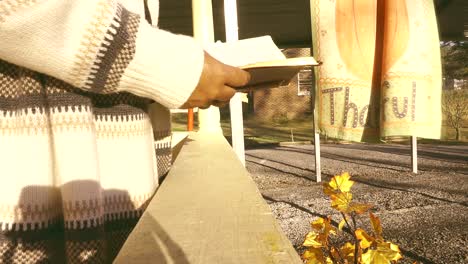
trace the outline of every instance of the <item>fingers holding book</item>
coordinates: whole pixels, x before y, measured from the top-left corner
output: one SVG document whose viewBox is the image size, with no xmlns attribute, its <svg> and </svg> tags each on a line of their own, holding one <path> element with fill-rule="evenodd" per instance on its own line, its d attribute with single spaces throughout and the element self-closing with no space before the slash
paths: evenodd
<svg viewBox="0 0 468 264">
<path fill-rule="evenodd" d="M 204 67 L 197 86 L 187 101 L 183 104 L 181 108 L 194 108 L 192 107 L 208 108 L 211 104 L 220 107 L 226 105 L 236 92 L 237 91 L 233 88 L 245 86 L 250 80 L 250 74 L 247 72 L 236 67 L 230 66 L 220 62 L 205 52 L 204 59 Z"/>
</svg>

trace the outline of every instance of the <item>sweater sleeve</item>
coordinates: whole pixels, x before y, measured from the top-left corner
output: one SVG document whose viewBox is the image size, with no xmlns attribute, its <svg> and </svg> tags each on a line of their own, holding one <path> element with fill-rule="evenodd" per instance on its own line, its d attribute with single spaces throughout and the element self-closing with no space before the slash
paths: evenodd
<svg viewBox="0 0 468 264">
<path fill-rule="evenodd" d="M 188 99 L 198 82 L 203 68 L 203 50 L 192 38 L 167 32 L 151 26 L 140 16 L 127 10 L 115 0 L 9 0 L 0 2 L 0 59 L 62 80 L 76 87 L 96 93 L 112 93 L 124 91 L 152 99 L 169 108 L 177 108 Z"/>
</svg>

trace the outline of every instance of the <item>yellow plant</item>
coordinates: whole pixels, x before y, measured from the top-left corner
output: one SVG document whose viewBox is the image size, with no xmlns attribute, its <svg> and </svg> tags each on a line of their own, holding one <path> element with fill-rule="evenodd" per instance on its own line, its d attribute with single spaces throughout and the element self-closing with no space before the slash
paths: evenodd
<svg viewBox="0 0 468 264">
<path fill-rule="evenodd" d="M 333 227 L 331 217 L 317 219 L 311 223 L 312 231 L 307 234 L 303 243 L 306 249 L 302 257 L 306 264 L 313 264 L 317 263 L 334 264 L 380 264 L 395 263 L 402 258 L 398 246 L 385 240 L 382 236 L 382 228 L 380 219 L 369 211 L 372 206 L 367 204 L 357 203 L 352 200 L 351 186 L 355 183 L 350 180 L 350 176 L 347 172 L 340 175 L 335 176 L 327 183 L 323 184 L 325 194 L 331 198 L 331 207 L 339 212 L 343 218 L 337 227 Z M 356 223 L 356 217 L 369 212 L 370 222 L 372 230 L 369 234 L 363 229 L 358 227 Z M 341 234 L 345 225 L 353 237 L 353 241 L 339 245 L 331 238 Z"/>
</svg>

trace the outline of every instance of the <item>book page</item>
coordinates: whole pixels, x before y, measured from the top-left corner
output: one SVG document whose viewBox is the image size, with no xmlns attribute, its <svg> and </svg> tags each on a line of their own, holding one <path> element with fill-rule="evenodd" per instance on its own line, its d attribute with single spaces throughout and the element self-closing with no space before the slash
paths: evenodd
<svg viewBox="0 0 468 264">
<path fill-rule="evenodd" d="M 260 62 L 282 60 L 287 59 L 284 55 L 272 40 L 271 36 L 264 36 L 225 43 L 218 42 L 204 48 L 209 54 L 218 60 L 226 64 L 237 67 Z"/>
<path fill-rule="evenodd" d="M 289 58 L 280 60 L 266 61 L 258 62 L 245 65 L 240 67 L 242 69 L 260 68 L 263 67 L 286 67 L 307 66 L 316 66 L 321 64 L 312 57 L 298 57 L 296 58 Z"/>
<path fill-rule="evenodd" d="M 240 68 L 250 72 L 251 78 L 247 86 L 236 88 L 241 91 L 246 91 L 254 89 L 272 88 L 284 86 L 288 85 L 291 81 L 299 72 L 301 70 L 308 66 L 316 66 L 321 65 L 312 57 L 300 57 L 296 58 L 291 58 L 280 60 L 269 61 L 250 64 L 240 67 Z"/>
</svg>

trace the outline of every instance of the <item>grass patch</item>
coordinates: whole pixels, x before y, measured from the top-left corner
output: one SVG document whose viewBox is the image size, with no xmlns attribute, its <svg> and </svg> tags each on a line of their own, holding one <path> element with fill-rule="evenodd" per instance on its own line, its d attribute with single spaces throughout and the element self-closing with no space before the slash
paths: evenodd
<svg viewBox="0 0 468 264">
<path fill-rule="evenodd" d="M 294 142 L 303 141 L 313 141 L 314 136 L 312 116 L 303 117 L 305 118 L 289 120 L 285 118 L 279 118 L 269 121 L 259 120 L 252 117 L 244 118 L 244 139 L 246 148 L 265 145 L 277 144 L 280 142 L 292 142 L 294 137 Z M 172 114 L 172 127 L 173 131 L 186 131 L 187 127 L 187 114 L 184 113 Z M 454 145 L 463 145 L 468 144 L 468 142 L 463 142 L 451 140 L 441 140 L 419 139 L 418 143 Z M 231 126 L 229 116 L 221 116 L 221 125 L 224 135 L 229 142 L 231 141 Z M 442 138 L 444 139 L 451 138 L 449 133 L 453 132 L 449 128 L 444 126 Z M 198 122 L 197 113 L 194 113 L 194 131 L 198 130 Z M 341 141 L 329 138 L 327 142 L 340 143 Z M 400 141 L 406 143 L 409 139 L 404 138 Z"/>
<path fill-rule="evenodd" d="M 294 141 L 309 141 L 313 140 L 313 129 L 312 116 L 301 119 L 293 120 L 281 119 L 276 122 L 274 121 L 267 122 L 253 118 L 244 118 L 244 132 L 245 146 L 261 145 L 276 144 L 280 142 L 290 142 L 294 137 Z M 183 114 L 172 114 L 172 127 L 173 131 L 186 131 L 187 123 L 187 114 L 181 113 Z M 230 142 L 231 136 L 231 126 L 229 116 L 227 117 L 221 117 L 221 126 L 224 135 Z M 194 124 L 194 130 L 198 130 L 197 112 L 195 113 Z"/>
</svg>

